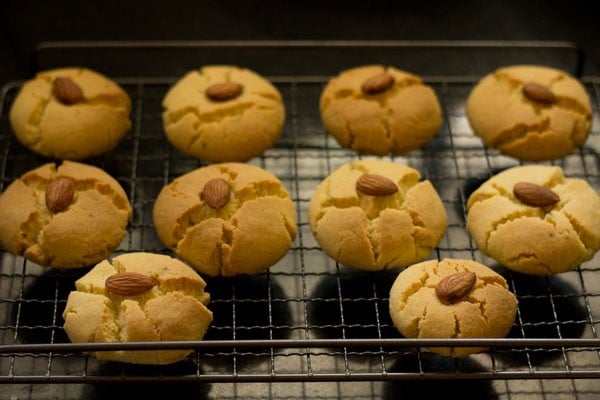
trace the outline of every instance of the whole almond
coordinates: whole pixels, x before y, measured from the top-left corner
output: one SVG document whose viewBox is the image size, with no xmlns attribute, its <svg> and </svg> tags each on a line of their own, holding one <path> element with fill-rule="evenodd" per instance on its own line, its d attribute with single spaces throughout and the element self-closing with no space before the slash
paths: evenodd
<svg viewBox="0 0 600 400">
<path fill-rule="evenodd" d="M 220 178 L 215 178 L 208 181 L 205 185 L 203 190 L 201 194 L 201 199 L 209 206 L 214 209 L 219 209 L 226 205 L 230 199 L 231 189 L 228 183 L 224 179 Z"/>
<path fill-rule="evenodd" d="M 71 105 L 80 102 L 84 100 L 83 92 L 79 85 L 69 78 L 65 77 L 56 77 L 53 82 L 52 92 L 55 97 L 62 103 L 66 105 Z"/>
<path fill-rule="evenodd" d="M 243 90 L 243 86 L 241 84 L 230 82 L 226 82 L 222 83 L 214 84 L 208 87 L 205 91 L 206 96 L 210 99 L 214 101 L 225 101 L 236 98 L 241 94 Z"/>
<path fill-rule="evenodd" d="M 73 181 L 68 178 L 58 178 L 51 181 L 46 188 L 45 195 L 46 208 L 53 213 L 61 212 L 67 209 L 73 200 L 75 192 L 75 186 Z"/>
<path fill-rule="evenodd" d="M 371 77 L 363 82 L 361 88 L 363 93 L 371 95 L 381 93 L 385 91 L 391 87 L 394 83 L 394 77 L 386 72 L 383 72 L 378 74 Z"/>
<path fill-rule="evenodd" d="M 122 272 L 110 276 L 106 279 L 105 284 L 106 290 L 114 294 L 125 296 L 134 296 L 148 291 L 158 284 L 157 280 L 149 276 L 133 272 Z"/>
<path fill-rule="evenodd" d="M 538 103 L 547 104 L 552 104 L 556 102 L 556 98 L 552 91 L 547 87 L 542 85 L 535 82 L 528 82 L 522 85 L 522 90 L 523 94 L 529 99 Z"/>
<path fill-rule="evenodd" d="M 543 186 L 528 182 L 519 182 L 513 186 L 513 195 L 524 204 L 537 207 L 544 207 L 552 205 L 560 201 L 559 195 L 550 189 Z"/>
<path fill-rule="evenodd" d="M 375 196 L 384 196 L 393 194 L 398 191 L 398 187 L 393 181 L 386 177 L 379 175 L 375 174 L 371 174 L 365 173 L 357 180 L 356 185 L 356 190 L 364 194 Z"/>
<path fill-rule="evenodd" d="M 476 282 L 476 277 L 475 273 L 468 271 L 464 271 L 447 276 L 438 282 L 435 288 L 435 292 L 438 298 L 443 301 L 449 303 L 453 303 L 458 301 L 464 297 L 469 293 Z"/>
</svg>

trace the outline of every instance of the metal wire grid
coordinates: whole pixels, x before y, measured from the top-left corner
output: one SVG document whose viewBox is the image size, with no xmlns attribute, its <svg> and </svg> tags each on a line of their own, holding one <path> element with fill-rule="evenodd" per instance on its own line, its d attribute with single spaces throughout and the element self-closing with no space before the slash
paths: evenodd
<svg viewBox="0 0 600 400">
<path fill-rule="evenodd" d="M 387 381 L 411 379 L 491 379 L 584 378 L 600 376 L 600 360 L 596 329 L 600 304 L 600 260 L 598 256 L 576 270 L 552 277 L 531 277 L 510 273 L 481 254 L 474 246 L 465 230 L 465 202 L 473 188 L 499 170 L 516 165 L 517 161 L 483 147 L 480 140 L 472 135 L 464 114 L 464 101 L 476 79 L 444 78 L 428 80 L 438 94 L 444 111 L 444 127 L 432 142 L 405 157 L 387 158 L 417 168 L 438 190 L 448 213 L 448 231 L 431 258 L 472 258 L 496 269 L 506 277 L 519 302 L 517 320 L 508 340 L 467 340 L 451 342 L 461 345 L 488 344 L 491 351 L 456 360 L 433 355 L 425 350 L 425 346 L 448 345 L 446 341 L 402 339 L 391 323 L 387 309 L 388 291 L 398 271 L 367 273 L 347 269 L 323 255 L 308 226 L 307 206 L 315 186 L 338 166 L 361 157 L 338 146 L 322 129 L 318 111 L 318 98 L 326 78 L 273 77 L 286 102 L 287 122 L 280 142 L 261 157 L 250 161 L 276 174 L 288 188 L 298 212 L 298 235 L 287 255 L 266 273 L 253 277 L 207 278 L 215 319 L 203 342 L 185 344 L 197 350 L 186 360 L 171 366 L 157 367 L 101 362 L 82 354 L 96 345 L 70 345 L 62 328 L 62 310 L 75 280 L 87 271 L 52 271 L 3 252 L 0 256 L 0 382 L 57 383 L 132 381 L 198 382 Z M 133 99 L 133 131 L 113 153 L 88 161 L 105 169 L 123 185 L 134 208 L 134 217 L 123 242 L 116 253 L 138 251 L 167 252 L 154 233 L 151 214 L 154 199 L 164 184 L 202 164 L 171 149 L 162 132 L 160 100 L 174 79 L 137 78 L 119 81 Z M 1 184 L 3 188 L 25 172 L 47 161 L 19 145 L 11 136 L 7 115 L 20 84 L 8 85 L 2 93 L 0 116 Z M 596 189 L 600 188 L 600 165 L 597 153 L 600 136 L 598 117 L 600 83 L 595 79 L 585 81 L 595 108 L 594 129 L 585 149 L 552 164 L 559 164 L 569 177 L 584 177 Z M 125 349 L 182 346 L 176 343 L 116 344 Z"/>
</svg>

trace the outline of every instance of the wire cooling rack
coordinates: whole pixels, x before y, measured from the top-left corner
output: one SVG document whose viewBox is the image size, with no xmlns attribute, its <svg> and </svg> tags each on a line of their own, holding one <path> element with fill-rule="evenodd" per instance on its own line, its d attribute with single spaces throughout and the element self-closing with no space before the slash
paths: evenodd
<svg viewBox="0 0 600 400">
<path fill-rule="evenodd" d="M 600 340 L 596 329 L 600 315 L 600 255 L 573 271 L 545 278 L 512 273 L 479 253 L 465 230 L 465 203 L 471 191 L 494 173 L 520 163 L 485 147 L 470 129 L 464 113 L 464 101 L 479 77 L 453 75 L 424 77 L 437 93 L 443 108 L 444 125 L 433 141 L 403 157 L 378 157 L 414 167 L 439 191 L 448 215 L 447 233 L 430 258 L 468 258 L 487 264 L 505 277 L 520 302 L 514 327 L 506 339 L 422 340 L 402 338 L 393 326 L 388 313 L 388 292 L 398 271 L 362 272 L 346 268 L 329 259 L 320 249 L 309 229 L 307 207 L 314 188 L 337 167 L 362 157 L 340 147 L 324 131 L 319 117 L 318 98 L 329 75 L 266 75 L 281 91 L 286 107 L 286 122 L 282 136 L 274 148 L 250 162 L 277 175 L 289 191 L 297 210 L 298 234 L 288 254 L 267 272 L 253 277 L 207 278 L 214 320 L 204 340 L 190 343 L 70 344 L 63 330 L 61 313 L 75 281 L 89 269 L 65 271 L 47 269 L 5 252 L 0 253 L 0 383 L 76 383 L 133 382 L 285 382 L 447 380 L 579 379 L 600 377 Z M 159 190 L 176 177 L 204 164 L 174 150 L 165 139 L 161 119 L 161 99 L 178 76 L 140 76 L 115 78 L 133 98 L 132 133 L 110 154 L 85 161 L 103 168 L 122 184 L 134 209 L 134 217 L 116 254 L 133 251 L 168 253 L 154 231 L 151 210 Z M 3 189 L 26 171 L 50 161 L 34 154 L 14 140 L 8 122 L 8 112 L 22 82 L 15 82 L 3 87 L 0 100 L 0 184 Z M 599 121 L 600 79 L 583 78 L 594 106 L 593 132 L 584 148 L 560 160 L 543 163 L 562 166 L 567 177 L 585 178 L 596 190 L 600 190 L 600 125 Z M 138 366 L 98 361 L 84 352 L 94 350 L 174 348 L 194 348 L 193 354 L 186 360 L 170 366 Z M 457 346 L 489 345 L 489 351 L 458 360 L 431 354 L 426 347 L 451 344 Z"/>
</svg>

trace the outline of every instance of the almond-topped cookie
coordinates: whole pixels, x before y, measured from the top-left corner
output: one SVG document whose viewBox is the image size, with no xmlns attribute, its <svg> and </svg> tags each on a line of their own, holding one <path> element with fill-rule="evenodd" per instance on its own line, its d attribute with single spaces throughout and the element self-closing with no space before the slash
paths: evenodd
<svg viewBox="0 0 600 400">
<path fill-rule="evenodd" d="M 210 65 L 189 72 L 175 83 L 169 90 L 163 100 L 163 125 L 168 140 L 176 148 L 184 153 L 196 158 L 212 162 L 242 162 L 261 155 L 265 151 L 274 146 L 282 131 L 285 119 L 285 111 L 281 95 L 277 88 L 268 80 L 251 70 L 231 65 Z"/>
<path fill-rule="evenodd" d="M 376 270 L 400 267 L 425 259 L 439 243 L 446 231 L 447 217 L 444 206 L 437 192 L 429 181 L 421 181 L 419 171 L 404 165 L 386 161 L 365 160 L 351 162 L 340 167 L 318 185 L 309 203 L 309 223 L 316 240 L 327 255 L 346 266 L 364 270 Z"/>
<path fill-rule="evenodd" d="M 212 321 L 212 312 L 205 306 L 209 303 L 210 295 L 204 291 L 206 283 L 193 269 L 177 259 L 164 255 L 140 252 L 123 254 L 110 260 L 103 260 L 75 283 L 75 289 L 69 295 L 63 314 L 65 331 L 71 341 L 76 343 L 105 342 L 184 341 L 202 339 Z M 91 353 L 98 359 L 140 364 L 170 364 L 185 358 L 193 350 L 169 350 L 101 351 Z"/>
<path fill-rule="evenodd" d="M 423 83 L 420 77 L 393 67 L 386 67 L 379 64 L 358 67 L 343 71 L 327 83 L 320 97 L 320 113 L 326 131 L 334 137 L 340 146 L 365 154 L 385 155 L 390 154 L 402 155 L 421 147 L 432 139 L 438 132 L 442 125 L 441 107 L 436 94 L 431 87 Z"/>
<path fill-rule="evenodd" d="M 107 257 L 117 248 L 126 234 L 126 227 L 132 215 L 132 211 L 126 194 L 118 182 L 102 169 L 78 162 L 66 161 L 59 165 L 52 163 L 45 164 L 24 174 L 9 185 L 0 197 L 0 244 L 14 255 L 23 256 L 29 260 L 44 266 L 60 268 L 73 268 L 90 266 Z"/>
<path fill-rule="evenodd" d="M 535 65 L 517 65 L 498 69 L 482 78 L 475 86 L 467 98 L 466 109 L 468 120 L 475 134 L 481 137 L 485 145 L 497 149 L 503 153 L 521 160 L 539 161 L 559 158 L 572 153 L 586 142 L 591 128 L 592 105 L 585 88 L 577 79 L 558 69 Z"/>
<path fill-rule="evenodd" d="M 241 163 L 221 163 L 199 168 L 177 178 L 163 188 L 156 199 L 153 211 L 154 225 L 159 237 L 166 246 L 197 270 L 211 276 L 228 276 L 260 273 L 274 264 L 287 253 L 297 233 L 295 207 L 286 189 L 277 177 L 260 167 Z"/>
<path fill-rule="evenodd" d="M 56 159 L 80 160 L 105 153 L 115 148 L 131 128 L 130 114 L 131 110 L 131 101 L 127 93 L 111 79 L 95 71 L 84 68 L 60 68 L 40 72 L 32 79 L 24 83 L 11 108 L 9 116 L 11 126 L 18 140 L 33 151 L 44 156 Z"/>
<path fill-rule="evenodd" d="M 487 266 L 471 260 L 452 259 L 426 261 L 409 266 L 397 276 L 390 291 L 389 304 L 389 312 L 394 325 L 404 337 L 411 338 L 468 339 L 466 338 L 501 338 L 507 336 L 511 329 L 516 315 L 517 303 L 515 296 L 509 290 L 505 279 Z M 486 348 L 458 347 L 429 347 L 430 352 L 456 357 L 461 357 L 484 351 Z"/>
<path fill-rule="evenodd" d="M 600 196 L 585 180 L 565 177 L 561 168 L 555 166 L 529 165 L 509 168 L 491 177 L 469 196 L 467 207 L 467 229 L 480 250 L 506 267 L 518 272 L 535 275 L 550 275 L 571 270 L 593 257 L 600 248 Z"/>
</svg>

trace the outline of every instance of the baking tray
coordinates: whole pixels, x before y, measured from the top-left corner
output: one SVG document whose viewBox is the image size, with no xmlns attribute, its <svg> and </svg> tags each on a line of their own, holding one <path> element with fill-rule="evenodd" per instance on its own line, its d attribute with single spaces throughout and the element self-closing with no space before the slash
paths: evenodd
<svg viewBox="0 0 600 400">
<path fill-rule="evenodd" d="M 581 51 L 568 43 L 324 42 L 236 42 L 82 43 L 47 43 L 37 49 L 36 70 L 66 65 L 82 65 L 99 70 L 117 80 L 133 98 L 132 132 L 115 150 L 104 156 L 85 161 L 105 169 L 123 185 L 135 210 L 127 235 L 115 253 L 146 251 L 170 254 L 158 239 L 152 224 L 152 203 L 161 188 L 177 176 L 205 164 L 180 153 L 166 142 L 161 123 L 161 98 L 183 72 L 204 64 L 228 63 L 250 67 L 269 78 L 281 91 L 286 107 L 286 123 L 280 141 L 262 156 L 249 161 L 277 175 L 289 191 L 297 209 L 298 235 L 287 255 L 267 272 L 253 277 L 206 278 L 215 320 L 202 342 L 107 344 L 70 344 L 62 328 L 62 310 L 75 281 L 89 269 L 62 271 L 47 269 L 4 252 L 0 253 L 0 383 L 29 384 L 49 383 L 100 384 L 111 382 L 215 383 L 295 383 L 302 396 L 312 397 L 309 382 L 371 382 L 352 389 L 352 393 L 379 393 L 379 389 L 404 381 L 505 381 L 499 392 L 512 393 L 508 381 L 562 382 L 556 391 L 568 393 L 583 390 L 600 391 L 600 385 L 589 384 L 600 376 L 600 340 L 596 331 L 600 312 L 600 255 L 573 271 L 550 277 L 533 277 L 509 272 L 479 252 L 465 230 L 465 202 L 473 188 L 497 171 L 523 163 L 484 147 L 470 129 L 464 113 L 465 98 L 480 77 L 498 66 L 524 62 L 536 62 L 563 68 L 576 75 L 583 64 Z M 324 131 L 319 116 L 318 101 L 322 88 L 334 71 L 367 63 L 391 64 L 422 75 L 435 90 L 442 104 L 444 123 L 435 140 L 403 157 L 376 157 L 410 165 L 435 185 L 448 212 L 448 231 L 430 258 L 468 258 L 484 263 L 504 275 L 519 301 L 518 315 L 508 339 L 420 340 L 402 338 L 393 326 L 388 314 L 388 292 L 398 271 L 364 272 L 348 269 L 325 256 L 311 234 L 306 210 L 313 191 L 320 181 L 340 165 L 364 157 L 339 147 Z M 23 173 L 47 161 L 24 148 L 12 137 L 7 114 L 22 82 L 11 82 L 2 89 L 0 101 L 0 184 L 2 189 Z M 565 158 L 541 164 L 560 165 L 568 177 L 584 178 L 600 192 L 599 127 L 600 78 L 582 77 L 594 105 L 593 130 L 584 148 Z M 138 366 L 98 361 L 84 353 L 90 350 L 177 348 L 194 348 L 191 357 L 172 366 Z M 457 346 L 490 346 L 487 352 L 462 359 L 452 359 L 427 353 L 425 347 L 451 344 Z M 430 61 L 446 57 L 453 54 L 451 65 L 463 63 L 463 68 L 444 75 L 444 66 Z M 308 59 L 320 59 L 320 65 L 301 66 Z M 159 60 L 167 57 L 166 67 Z"/>
</svg>

